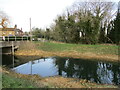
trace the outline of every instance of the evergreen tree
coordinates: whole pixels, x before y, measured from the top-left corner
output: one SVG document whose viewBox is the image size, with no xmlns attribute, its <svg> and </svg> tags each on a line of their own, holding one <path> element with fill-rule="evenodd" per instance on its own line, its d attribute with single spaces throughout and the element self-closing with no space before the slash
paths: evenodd
<svg viewBox="0 0 120 90">
<path fill-rule="evenodd" d="M 118 4 L 118 9 L 116 19 L 114 21 L 114 39 L 116 40 L 114 40 L 116 44 L 120 44 L 120 1 Z"/>
<path fill-rule="evenodd" d="M 110 39 L 116 44 L 120 44 L 120 3 L 119 1 L 118 8 L 118 9 L 116 17 L 111 23 L 112 28 L 111 29 L 110 33 L 109 34 Z"/>
</svg>

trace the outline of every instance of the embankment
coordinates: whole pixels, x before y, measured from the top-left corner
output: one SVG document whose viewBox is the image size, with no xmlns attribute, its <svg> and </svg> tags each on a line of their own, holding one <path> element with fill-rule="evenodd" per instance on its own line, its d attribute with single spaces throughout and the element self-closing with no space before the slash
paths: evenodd
<svg viewBox="0 0 120 90">
<path fill-rule="evenodd" d="M 116 45 L 89 45 L 73 44 L 60 43 L 46 42 L 24 42 L 24 45 L 20 46 L 19 50 L 15 53 L 15 55 L 22 56 L 29 56 L 44 57 L 55 56 L 66 57 L 79 58 L 83 59 L 87 59 L 92 60 L 90 59 L 99 60 L 110 61 L 117 62 L 119 61 L 118 54 L 119 53 L 118 50 L 118 46 Z"/>
</svg>

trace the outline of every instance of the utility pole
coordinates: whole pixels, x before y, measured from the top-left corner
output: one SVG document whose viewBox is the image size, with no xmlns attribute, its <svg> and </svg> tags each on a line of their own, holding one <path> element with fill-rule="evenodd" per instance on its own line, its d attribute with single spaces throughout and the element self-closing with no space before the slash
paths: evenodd
<svg viewBox="0 0 120 90">
<path fill-rule="evenodd" d="M 30 19 L 30 39 L 32 42 L 32 35 L 31 24 L 31 17 Z"/>
</svg>

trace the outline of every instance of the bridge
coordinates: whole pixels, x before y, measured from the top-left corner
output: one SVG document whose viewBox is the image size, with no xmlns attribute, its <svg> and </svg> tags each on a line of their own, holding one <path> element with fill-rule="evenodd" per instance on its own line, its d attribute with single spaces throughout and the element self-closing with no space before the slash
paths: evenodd
<svg viewBox="0 0 120 90">
<path fill-rule="evenodd" d="M 5 54 L 3 53 L 7 54 L 11 54 L 16 50 L 18 49 L 21 41 L 29 41 L 30 39 L 30 37 L 26 36 L 19 37 L 13 36 L 10 37 L 6 36 L 4 37 L 0 37 L 0 53 Z"/>
</svg>

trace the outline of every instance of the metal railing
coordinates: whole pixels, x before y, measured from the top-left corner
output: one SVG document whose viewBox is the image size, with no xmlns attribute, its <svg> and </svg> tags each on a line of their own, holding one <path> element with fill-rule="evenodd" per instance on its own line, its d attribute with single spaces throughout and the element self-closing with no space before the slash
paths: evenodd
<svg viewBox="0 0 120 90">
<path fill-rule="evenodd" d="M 0 36 L 0 41 L 25 41 L 30 40 L 30 37 L 28 36 Z"/>
</svg>

